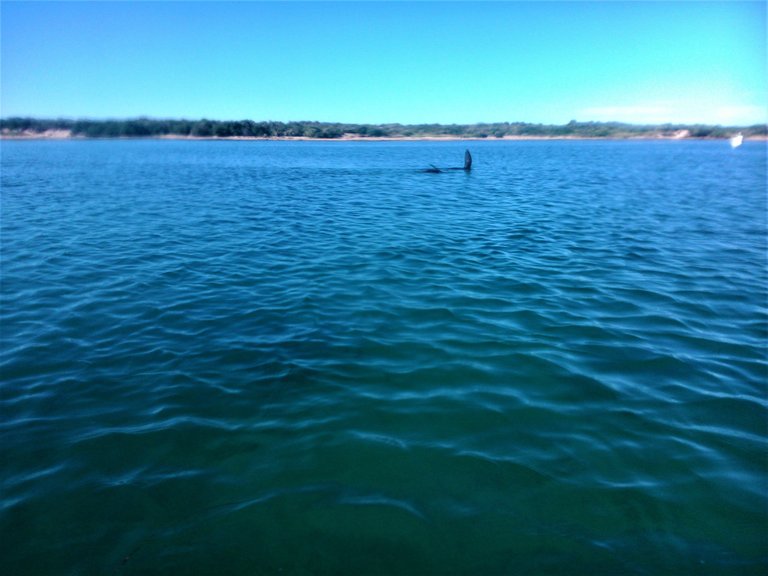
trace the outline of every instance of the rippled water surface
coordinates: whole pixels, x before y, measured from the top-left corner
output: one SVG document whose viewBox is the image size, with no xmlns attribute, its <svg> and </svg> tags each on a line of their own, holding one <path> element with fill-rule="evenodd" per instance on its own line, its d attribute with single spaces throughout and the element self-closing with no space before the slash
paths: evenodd
<svg viewBox="0 0 768 576">
<path fill-rule="evenodd" d="M 421 167 L 462 165 L 465 143 L 67 141 L 2 143 L 2 276 L 0 572 L 11 575 L 158 574 L 765 574 L 768 569 L 766 174 L 766 144 L 751 142 L 734 151 L 724 142 L 471 142 L 474 171 L 424 175 Z"/>
</svg>

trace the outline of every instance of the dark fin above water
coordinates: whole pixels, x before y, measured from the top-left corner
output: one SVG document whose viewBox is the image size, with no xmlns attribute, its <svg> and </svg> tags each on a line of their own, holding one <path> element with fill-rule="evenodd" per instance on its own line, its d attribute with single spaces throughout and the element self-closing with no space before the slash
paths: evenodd
<svg viewBox="0 0 768 576">
<path fill-rule="evenodd" d="M 472 158 L 470 153 L 468 149 L 466 149 L 464 157 L 464 164 L 463 168 L 445 168 L 441 169 L 433 165 L 429 168 L 421 170 L 421 172 L 426 173 L 441 173 L 447 171 L 455 171 L 459 170 L 470 171 L 472 164 Z"/>
</svg>

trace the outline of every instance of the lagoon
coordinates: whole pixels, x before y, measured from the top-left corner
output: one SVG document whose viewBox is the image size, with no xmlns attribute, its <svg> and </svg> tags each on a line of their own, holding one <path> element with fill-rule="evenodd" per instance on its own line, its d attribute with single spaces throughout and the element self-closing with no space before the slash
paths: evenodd
<svg viewBox="0 0 768 576">
<path fill-rule="evenodd" d="M 2 141 L 2 241 L 0 571 L 7 574 L 763 574 L 768 566 L 767 378 L 766 143 L 749 141 L 736 150 L 719 141 L 355 142 L 73 141 Z M 473 171 L 424 175 L 422 167 L 460 165 L 467 146 L 474 157 Z"/>
</svg>

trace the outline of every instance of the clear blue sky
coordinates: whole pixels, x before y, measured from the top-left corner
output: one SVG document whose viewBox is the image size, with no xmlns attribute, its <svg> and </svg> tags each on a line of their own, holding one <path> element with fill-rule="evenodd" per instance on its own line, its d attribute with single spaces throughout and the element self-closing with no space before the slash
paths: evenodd
<svg viewBox="0 0 768 576">
<path fill-rule="evenodd" d="M 122 118 L 143 115 L 154 117 L 275 120 L 310 120 L 373 123 L 459 123 L 519 121 L 561 124 L 572 120 L 746 124 L 766 122 L 768 91 L 766 60 L 766 6 L 764 2 L 376 2 L 191 2 L 2 2 L 1 6 L 0 115 L 7 116 Z"/>
</svg>

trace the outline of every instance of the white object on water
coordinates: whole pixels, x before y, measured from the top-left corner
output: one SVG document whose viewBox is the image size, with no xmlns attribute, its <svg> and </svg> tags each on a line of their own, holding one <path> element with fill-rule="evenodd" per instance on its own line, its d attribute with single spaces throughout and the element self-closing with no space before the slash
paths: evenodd
<svg viewBox="0 0 768 576">
<path fill-rule="evenodd" d="M 736 148 L 742 145 L 743 140 L 743 136 L 742 133 L 738 133 L 738 134 L 730 138 L 730 144 L 732 148 Z"/>
</svg>

